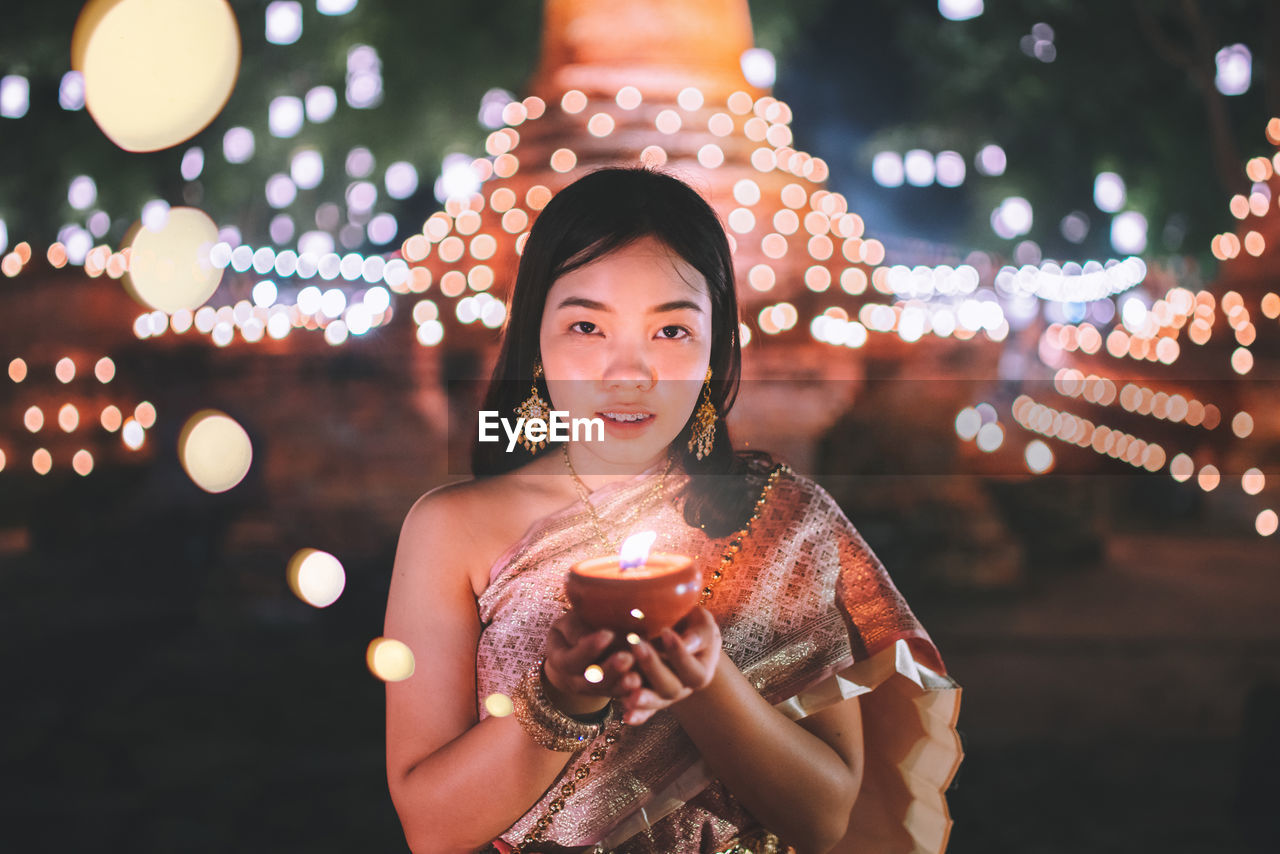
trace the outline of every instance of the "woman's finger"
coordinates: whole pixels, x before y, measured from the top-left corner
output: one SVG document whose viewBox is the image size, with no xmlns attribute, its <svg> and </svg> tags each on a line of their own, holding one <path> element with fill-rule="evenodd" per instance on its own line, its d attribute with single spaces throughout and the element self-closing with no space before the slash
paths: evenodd
<svg viewBox="0 0 1280 854">
<path fill-rule="evenodd" d="M 586 678 L 587 670 L 600 656 L 613 640 L 613 632 L 602 630 L 582 637 L 577 644 L 569 646 L 556 631 L 549 633 L 545 662 L 547 677 L 559 689 L 574 693 L 600 694 L 599 685 L 603 680 L 604 675 L 602 667 L 592 675 L 599 677 L 593 680 Z"/>
<path fill-rule="evenodd" d="M 589 665 L 597 661 L 614 639 L 614 632 L 607 630 L 598 631 L 582 636 L 578 642 L 564 651 L 564 667 L 581 672 Z"/>
<path fill-rule="evenodd" d="M 689 649 L 689 644 L 672 630 L 667 628 L 659 637 L 661 648 L 666 665 L 684 686 L 694 690 L 702 688 L 709 682 L 708 669 Z M 706 647 L 700 636 L 695 636 L 699 648 Z"/>
<path fill-rule="evenodd" d="M 654 710 L 631 710 L 623 713 L 623 719 L 628 726 L 637 726 L 641 725 L 651 718 L 655 712 Z"/>
<path fill-rule="evenodd" d="M 701 652 L 719 639 L 719 628 L 712 614 L 704 608 L 698 607 L 692 611 L 674 627 L 674 631 L 678 634 L 689 651 L 696 654 Z"/>
<path fill-rule="evenodd" d="M 643 679 L 633 669 L 635 658 L 630 652 L 623 650 L 612 654 L 600 664 L 602 678 L 600 682 L 593 685 L 595 693 L 611 696 L 621 696 L 641 685 Z"/>
<path fill-rule="evenodd" d="M 685 686 L 681 681 L 664 662 L 652 645 L 646 641 L 642 640 L 631 647 L 635 657 L 637 669 L 642 673 L 649 688 L 654 693 L 664 698 L 669 702 L 679 698 Z"/>
<path fill-rule="evenodd" d="M 549 636 L 557 636 L 565 646 L 571 647 L 577 644 L 585 637 L 591 634 L 592 630 L 588 627 L 570 610 L 565 613 L 552 624 Z"/>
<path fill-rule="evenodd" d="M 602 667 L 600 673 L 592 674 L 592 678 L 603 675 L 600 681 L 593 681 L 585 676 L 565 675 L 559 680 L 547 678 L 554 684 L 566 692 L 589 696 L 622 698 L 643 688 L 643 679 L 637 671 L 630 669 L 620 673 L 611 673 Z M 589 665 L 588 672 L 592 669 Z"/>
<path fill-rule="evenodd" d="M 632 670 L 618 678 L 610 695 L 619 698 L 623 698 L 637 691 L 642 690 L 644 685 L 643 678 L 638 671 Z"/>
<path fill-rule="evenodd" d="M 592 629 L 579 618 L 576 612 L 570 609 L 557 620 L 562 632 L 571 645 L 577 642 L 584 636 L 590 634 Z"/>
<path fill-rule="evenodd" d="M 621 698 L 623 720 L 629 725 L 635 725 L 646 720 L 659 710 L 667 708 L 673 704 L 673 700 L 660 696 L 648 688 L 641 687 L 627 694 Z M 686 688 L 684 696 L 689 693 Z"/>
</svg>

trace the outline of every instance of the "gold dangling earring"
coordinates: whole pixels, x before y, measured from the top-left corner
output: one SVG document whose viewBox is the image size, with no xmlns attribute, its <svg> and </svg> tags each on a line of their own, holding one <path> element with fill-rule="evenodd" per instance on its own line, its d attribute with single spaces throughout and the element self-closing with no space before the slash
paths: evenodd
<svg viewBox="0 0 1280 854">
<path fill-rule="evenodd" d="M 697 459 L 701 460 L 711 452 L 715 436 L 715 430 L 716 410 L 710 398 L 709 382 L 713 372 L 708 368 L 702 391 L 702 399 L 694 415 L 693 424 L 688 445 L 688 450 L 694 453 Z"/>
<path fill-rule="evenodd" d="M 545 422 L 549 419 L 550 411 L 550 405 L 541 397 L 537 388 L 537 379 L 543 376 L 543 369 L 540 360 L 534 364 L 533 379 L 531 394 L 514 410 L 518 418 L 523 418 L 526 424 L 532 419 L 537 418 Z M 521 444 L 532 453 L 538 453 L 547 443 L 547 438 L 535 442 L 529 439 L 527 431 L 522 430 Z"/>
</svg>

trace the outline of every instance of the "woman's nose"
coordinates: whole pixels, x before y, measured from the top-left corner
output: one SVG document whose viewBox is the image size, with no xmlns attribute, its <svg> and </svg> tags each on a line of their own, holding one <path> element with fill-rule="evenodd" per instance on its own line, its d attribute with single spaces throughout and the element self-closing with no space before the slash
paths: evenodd
<svg viewBox="0 0 1280 854">
<path fill-rule="evenodd" d="M 647 390 L 655 384 L 657 378 L 655 367 L 642 346 L 620 343 L 610 349 L 603 377 L 606 387 L 619 389 L 632 388 L 640 390 Z"/>
</svg>

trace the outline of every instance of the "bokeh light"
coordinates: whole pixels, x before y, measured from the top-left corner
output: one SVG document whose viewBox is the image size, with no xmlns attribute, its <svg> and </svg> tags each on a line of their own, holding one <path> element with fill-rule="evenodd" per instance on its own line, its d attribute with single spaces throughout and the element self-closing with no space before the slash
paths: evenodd
<svg viewBox="0 0 1280 854">
<path fill-rule="evenodd" d="M 1234 44 L 1222 48 L 1215 55 L 1216 74 L 1215 79 L 1215 86 L 1222 94 L 1230 96 L 1242 95 L 1250 89 L 1252 74 L 1252 53 L 1244 44 Z"/>
<path fill-rule="evenodd" d="M 123 416 L 119 408 L 114 405 L 108 405 L 101 411 L 100 422 L 105 430 L 109 432 L 115 432 L 121 428 L 123 423 Z"/>
<path fill-rule="evenodd" d="M 510 697 L 501 693 L 493 693 L 486 697 L 484 703 L 485 708 L 489 715 L 493 717 L 505 717 L 511 715 L 514 710 L 514 705 Z"/>
<path fill-rule="evenodd" d="M 180 460 L 189 477 L 201 488 L 210 493 L 225 492 L 240 483 L 248 472 L 252 461 L 252 444 L 246 431 L 234 420 L 224 413 L 214 410 L 204 410 L 193 415 L 183 427 L 178 444 Z"/>
<path fill-rule="evenodd" d="M 157 414 L 155 406 L 148 401 L 142 401 L 134 408 L 134 417 L 141 426 L 145 429 L 150 429 L 155 425 Z"/>
<path fill-rule="evenodd" d="M 705 168 L 709 169 L 713 169 L 717 168 L 723 164 L 725 159 L 724 153 L 720 146 L 714 143 L 708 143 L 699 148 L 697 155 L 698 162 Z"/>
<path fill-rule="evenodd" d="M 142 152 L 164 149 L 188 139 L 209 124 L 226 103 L 237 78 L 240 59 L 240 39 L 235 17 L 226 0 L 185 0 L 181 3 L 158 3 L 147 0 L 90 0 L 80 13 L 72 37 L 72 68 L 84 74 L 86 108 L 105 135 L 124 150 Z"/>
<path fill-rule="evenodd" d="M 116 372 L 116 368 L 113 360 L 109 357 L 104 356 L 95 363 L 94 372 L 95 376 L 101 383 L 106 384 L 113 380 Z"/>
<path fill-rule="evenodd" d="M 984 0 L 938 0 L 938 8 L 941 15 L 948 20 L 957 21 L 968 20 L 981 15 L 984 10 Z"/>
<path fill-rule="evenodd" d="M 348 176 L 356 179 L 365 178 L 371 174 L 375 166 L 375 159 L 372 153 L 367 147 L 357 146 L 349 151 L 345 160 L 345 170 Z M 317 224 L 325 228 L 331 228 L 337 225 L 336 215 L 334 221 L 330 223 L 322 224 L 317 220 Z M 452 160 L 446 159 L 444 166 L 448 167 L 453 163 L 458 162 L 460 158 L 456 157 Z"/>
<path fill-rule="evenodd" d="M 32 454 L 32 466 L 34 471 L 41 475 L 47 475 L 52 469 L 53 462 L 51 453 L 46 448 L 39 448 Z"/>
<path fill-rule="evenodd" d="M 0 117 L 12 119 L 22 118 L 28 111 L 30 104 L 30 84 L 28 79 L 23 75 L 10 74 L 0 78 Z"/>
<path fill-rule="evenodd" d="M 69 185 L 68 194 L 68 202 L 75 210 L 86 210 L 92 206 L 97 198 L 97 189 L 96 184 L 92 178 L 86 175 L 81 175 L 74 178 Z"/>
<path fill-rule="evenodd" d="M 1037 475 L 1049 471 L 1054 465 L 1054 455 L 1052 449 L 1043 441 L 1037 439 L 1029 442 L 1024 452 L 1024 459 L 1029 470 Z"/>
<path fill-rule="evenodd" d="M 286 208 L 296 200 L 298 188 L 290 176 L 283 173 L 275 173 L 268 179 L 265 189 L 265 198 L 270 206 L 277 209 Z"/>
<path fill-rule="evenodd" d="M 985 175 L 994 177 L 1003 175 L 1007 167 L 1007 157 L 1002 147 L 995 144 L 988 144 L 979 151 L 975 158 L 975 163 L 979 172 Z"/>
<path fill-rule="evenodd" d="M 238 164 L 246 162 L 253 157 L 255 149 L 255 140 L 253 132 L 247 128 L 238 126 L 228 129 L 223 136 L 223 151 L 224 157 L 229 163 Z"/>
<path fill-rule="evenodd" d="M 348 50 L 345 98 L 349 106 L 358 109 L 370 109 L 379 105 L 383 95 L 383 84 L 381 74 L 381 59 L 375 47 L 363 44 L 355 44 Z"/>
<path fill-rule="evenodd" d="M 57 418 L 59 425 L 64 432 L 71 433 L 79 426 L 79 412 L 73 403 L 65 403 L 59 410 Z"/>
<path fill-rule="evenodd" d="M 1064 238 L 1070 242 L 1076 244 L 1082 243 L 1088 235 L 1090 224 L 1088 217 L 1083 212 L 1074 211 L 1061 219 L 1060 230 Z"/>
<path fill-rule="evenodd" d="M 413 165 L 406 161 L 398 161 L 388 165 L 384 178 L 384 184 L 390 197 L 396 199 L 405 199 L 413 195 L 418 187 L 419 180 L 417 171 Z"/>
<path fill-rule="evenodd" d="M 295 43 L 302 36 L 303 26 L 301 3 L 296 0 L 274 0 L 267 5 L 265 13 L 265 37 L 267 42 L 278 45 L 286 45 Z"/>
<path fill-rule="evenodd" d="M 182 309 L 195 310 L 213 294 L 221 279 L 223 270 L 210 261 L 210 250 L 217 241 L 217 228 L 211 219 L 198 209 L 181 207 L 171 209 L 162 228 L 154 229 L 146 225 L 136 226 L 131 244 L 130 270 L 124 280 L 126 289 L 142 304 L 171 314 Z"/>
<path fill-rule="evenodd" d="M 1003 427 L 997 422 L 993 422 L 982 424 L 977 433 L 975 443 L 980 450 L 990 453 L 999 449 L 1003 443 L 1005 436 Z"/>
<path fill-rule="evenodd" d="M 1147 246 L 1147 238 L 1148 224 L 1145 216 L 1136 211 L 1126 211 L 1113 218 L 1111 226 L 1111 243 L 1116 251 L 1125 254 L 1138 254 L 1144 252 Z"/>
<path fill-rule="evenodd" d="M 913 186 L 921 187 L 928 186 L 934 182 L 936 171 L 936 165 L 933 157 L 929 152 L 922 149 L 914 149 L 907 151 L 903 158 L 904 173 L 906 181 Z"/>
<path fill-rule="evenodd" d="M 746 80 L 752 85 L 758 88 L 767 89 L 773 86 L 776 79 L 776 60 L 772 52 L 764 48 L 754 47 L 748 49 L 742 53 L 740 60 L 741 69 Z"/>
<path fill-rule="evenodd" d="M 1213 491 L 1221 484 L 1221 474 L 1218 468 L 1212 464 L 1206 464 L 1201 469 L 1197 477 L 1197 482 L 1201 489 L 1207 492 Z"/>
<path fill-rule="evenodd" d="M 964 183 L 966 172 L 965 159 L 956 151 L 942 151 L 936 155 L 935 162 L 936 181 L 941 187 L 957 187 Z"/>
<path fill-rule="evenodd" d="M 287 580 L 290 588 L 299 599 L 316 608 L 325 608 L 337 601 L 345 588 L 346 576 L 342 563 L 332 553 L 310 548 L 304 548 L 295 553 L 289 561 L 287 572 Z"/>
<path fill-rule="evenodd" d="M 378 678 L 386 682 L 395 682 L 402 681 L 412 676 L 415 669 L 414 655 L 407 645 L 398 640 L 383 637 L 379 637 L 371 641 L 366 650 L 366 662 L 371 672 Z"/>
<path fill-rule="evenodd" d="M 1126 202 L 1126 190 L 1125 183 L 1119 175 L 1113 172 L 1103 172 L 1096 175 L 1094 187 L 1094 200 L 1097 207 L 1104 212 L 1113 213 L 1119 212 Z"/>
<path fill-rule="evenodd" d="M 27 430 L 33 433 L 39 432 L 44 426 L 45 420 L 43 412 L 38 406 L 33 405 L 28 407 L 23 416 L 23 423 Z"/>
<path fill-rule="evenodd" d="M 967 407 L 958 413 L 955 419 L 955 430 L 957 435 L 966 442 L 974 439 L 982 425 L 982 417 L 974 407 Z"/>
<path fill-rule="evenodd" d="M 872 176 L 876 183 L 882 186 L 890 188 L 902 186 L 905 179 L 905 170 L 903 158 L 895 152 L 883 151 L 876 154 L 872 163 Z"/>
<path fill-rule="evenodd" d="M 443 202 L 450 198 L 466 198 L 479 190 L 481 182 L 472 165 L 472 158 L 464 154 L 452 153 L 443 158 L 441 176 L 436 182 L 435 193 L 438 200 Z"/>
<path fill-rule="evenodd" d="M 338 16 L 346 14 L 353 10 L 358 5 L 358 0 L 316 0 L 316 5 L 317 11 L 324 15 L 333 16 Z"/>
<path fill-rule="evenodd" d="M 1033 223 L 1033 211 L 1030 203 L 1026 198 L 1014 196 L 1005 198 L 993 212 L 991 216 L 991 225 L 996 234 L 1005 239 L 1010 239 L 1020 236 L 1029 232 Z"/>
<path fill-rule="evenodd" d="M 88 475 L 92 472 L 94 465 L 93 455 L 88 451 L 84 449 L 80 449 L 73 455 L 72 462 L 72 467 L 75 472 L 82 477 Z"/>
<path fill-rule="evenodd" d="M 330 86 L 317 86 L 308 90 L 304 99 L 304 104 L 307 120 L 316 123 L 327 122 L 335 114 L 337 106 L 337 98 L 336 91 Z"/>
<path fill-rule="evenodd" d="M 180 172 L 184 180 L 193 181 L 199 177 L 204 167 L 204 150 L 198 146 L 193 146 L 184 152 L 180 165 Z"/>
<path fill-rule="evenodd" d="M 84 108 L 84 78 L 80 72 L 72 70 L 65 73 L 60 81 L 58 99 L 61 108 L 68 111 L 76 111 Z"/>
<path fill-rule="evenodd" d="M 1179 453 L 1170 461 L 1170 472 L 1172 477 L 1179 482 L 1186 482 L 1194 473 L 1194 462 L 1186 453 Z"/>
</svg>

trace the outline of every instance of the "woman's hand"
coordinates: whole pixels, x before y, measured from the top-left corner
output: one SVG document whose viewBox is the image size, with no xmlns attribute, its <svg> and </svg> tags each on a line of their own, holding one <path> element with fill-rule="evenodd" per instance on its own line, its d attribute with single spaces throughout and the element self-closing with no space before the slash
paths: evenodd
<svg viewBox="0 0 1280 854">
<path fill-rule="evenodd" d="M 702 607 L 697 607 L 672 628 L 665 630 L 651 642 L 642 641 L 631 645 L 636 670 L 644 676 L 644 683 L 622 695 L 625 723 L 639 726 L 656 712 L 671 705 L 708 686 L 714 677 L 721 652 L 722 641 L 719 627 L 711 613 Z"/>
<path fill-rule="evenodd" d="M 615 639 L 615 633 L 608 630 L 590 630 L 571 609 L 553 623 L 547 638 L 544 671 L 548 687 L 547 696 L 558 708 L 570 715 L 586 715 L 602 710 L 612 698 L 631 694 L 642 688 L 642 676 L 633 669 L 636 662 L 632 652 L 620 649 L 600 662 L 600 657 Z M 598 663 L 602 678 L 597 682 L 588 681 L 583 674 L 590 666 Z"/>
</svg>

